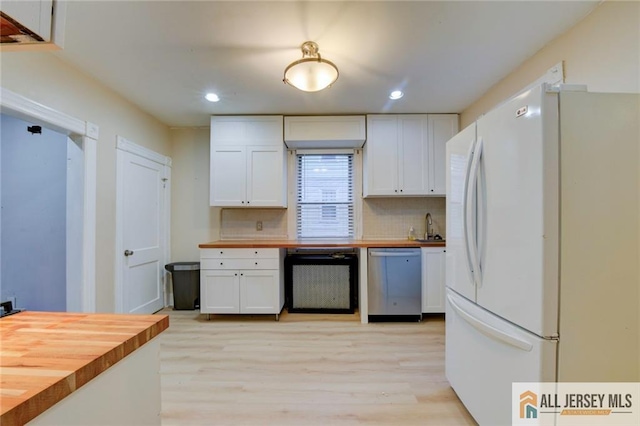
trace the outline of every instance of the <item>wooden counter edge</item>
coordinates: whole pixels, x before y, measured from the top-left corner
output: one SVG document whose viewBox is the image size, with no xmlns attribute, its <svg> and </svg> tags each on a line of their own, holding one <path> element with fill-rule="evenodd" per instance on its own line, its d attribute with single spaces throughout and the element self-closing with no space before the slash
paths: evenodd
<svg viewBox="0 0 640 426">
<path fill-rule="evenodd" d="M 408 240 L 371 240 L 331 241 L 305 242 L 294 240 L 222 240 L 212 242 L 199 244 L 199 249 L 222 248 L 333 248 L 342 247 L 357 248 L 406 247 L 416 248 L 425 247 L 446 247 L 446 241 L 419 242 Z"/>
<path fill-rule="evenodd" d="M 169 327 L 169 315 L 157 315 L 159 320 L 130 338 L 114 347 L 106 353 L 89 362 L 74 372 L 58 381 L 30 398 L 10 409 L 0 415 L 0 425 L 26 424 L 68 396 L 124 358 L 157 336 Z"/>
</svg>

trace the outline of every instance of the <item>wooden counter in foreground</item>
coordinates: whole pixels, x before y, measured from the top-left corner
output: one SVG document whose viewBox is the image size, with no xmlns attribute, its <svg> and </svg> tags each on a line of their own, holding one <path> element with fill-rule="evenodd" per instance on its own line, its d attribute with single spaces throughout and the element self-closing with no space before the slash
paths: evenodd
<svg viewBox="0 0 640 426">
<path fill-rule="evenodd" d="M 338 247 L 363 248 L 402 247 L 443 247 L 447 244 L 443 241 L 431 240 L 427 242 L 406 239 L 390 240 L 250 240 L 220 240 L 212 242 L 199 244 L 199 248 L 203 249 L 210 248 L 334 248 Z"/>
<path fill-rule="evenodd" d="M 67 398 L 88 383 L 102 374 L 149 342 L 169 326 L 169 318 L 165 315 L 133 315 L 32 312 L 27 311 L 4 317 L 0 321 L 0 425 L 19 425 L 27 423 Z M 97 403 L 108 406 L 113 412 L 115 408 L 108 399 Z"/>
</svg>

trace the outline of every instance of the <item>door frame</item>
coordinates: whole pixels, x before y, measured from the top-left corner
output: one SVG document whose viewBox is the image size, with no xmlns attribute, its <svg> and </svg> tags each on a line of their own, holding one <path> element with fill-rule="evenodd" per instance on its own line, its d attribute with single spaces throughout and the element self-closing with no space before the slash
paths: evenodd
<svg viewBox="0 0 640 426">
<path fill-rule="evenodd" d="M 97 142 L 99 135 L 99 126 L 93 123 L 76 118 L 32 100 L 0 86 L 0 112 L 16 118 L 34 123 L 63 134 L 74 141 L 82 149 L 83 157 L 83 201 L 82 223 L 77 230 L 82 233 L 82 259 L 80 263 L 67 261 L 67 268 L 81 268 L 78 274 L 67 274 L 67 295 L 71 291 L 81 291 L 79 306 L 70 306 L 67 302 L 67 311 L 92 312 L 96 311 L 96 210 L 97 188 L 96 180 L 97 158 Z"/>
<path fill-rule="evenodd" d="M 122 156 L 119 152 L 127 152 L 157 163 L 163 166 L 165 174 L 164 211 L 162 215 L 163 235 L 161 243 L 163 246 L 161 263 L 166 265 L 171 257 L 170 244 L 171 176 L 172 159 L 135 143 L 121 136 L 116 135 L 116 227 L 115 262 L 115 313 L 124 313 L 124 277 L 125 263 L 122 254 L 125 249 L 123 235 L 124 207 L 123 199 L 124 193 L 124 170 L 122 166 Z M 169 306 L 169 273 L 163 269 L 163 307 Z"/>
</svg>

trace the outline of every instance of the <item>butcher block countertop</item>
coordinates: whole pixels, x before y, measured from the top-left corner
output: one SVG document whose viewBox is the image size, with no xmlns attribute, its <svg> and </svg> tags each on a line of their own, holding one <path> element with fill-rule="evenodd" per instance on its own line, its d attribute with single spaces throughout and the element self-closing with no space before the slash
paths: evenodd
<svg viewBox="0 0 640 426">
<path fill-rule="evenodd" d="M 400 239 L 396 240 L 220 240 L 212 242 L 199 244 L 199 248 L 211 248 L 331 248 L 338 247 L 367 248 L 397 247 L 401 248 L 412 247 L 445 247 L 446 243 L 443 241 L 432 241 L 426 242 L 414 241 L 406 239 Z"/>
<path fill-rule="evenodd" d="M 136 315 L 35 312 L 27 311 L 0 318 L 0 424 L 5 425 L 23 424 L 35 418 L 168 328 L 170 319 L 165 315 Z"/>
</svg>

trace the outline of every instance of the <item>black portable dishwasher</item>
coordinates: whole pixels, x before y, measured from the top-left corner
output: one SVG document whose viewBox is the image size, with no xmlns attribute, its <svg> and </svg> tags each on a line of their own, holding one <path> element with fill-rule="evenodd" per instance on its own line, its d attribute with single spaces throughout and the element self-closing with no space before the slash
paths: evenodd
<svg viewBox="0 0 640 426">
<path fill-rule="evenodd" d="M 358 259 L 355 251 L 351 249 L 342 250 L 338 249 L 325 250 L 305 249 L 297 249 L 291 251 L 285 259 L 285 291 L 287 308 L 289 313 L 353 313 L 357 304 Z"/>
</svg>

